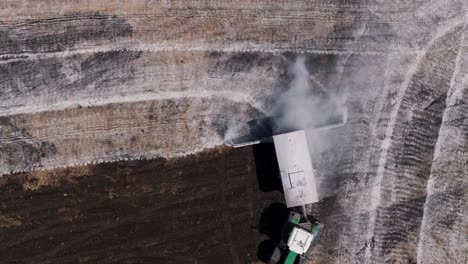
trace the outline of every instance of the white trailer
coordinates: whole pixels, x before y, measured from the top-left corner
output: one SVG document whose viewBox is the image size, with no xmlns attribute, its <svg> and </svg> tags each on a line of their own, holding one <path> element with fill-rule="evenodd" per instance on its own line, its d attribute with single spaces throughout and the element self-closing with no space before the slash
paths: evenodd
<svg viewBox="0 0 468 264">
<path fill-rule="evenodd" d="M 318 186 L 315 175 L 306 134 L 305 130 L 298 130 L 293 132 L 283 133 L 252 140 L 249 136 L 239 138 L 228 144 L 236 148 L 273 141 L 277 158 L 287 207 L 289 208 L 314 203 L 319 201 Z M 337 128 L 342 126 L 346 123 L 342 122 L 326 126 L 306 130 L 311 133 L 312 132 Z"/>
<path fill-rule="evenodd" d="M 298 207 L 318 202 L 319 201 L 318 188 L 315 176 L 305 130 L 292 131 L 294 132 L 278 134 L 271 136 L 267 136 L 260 139 L 253 139 L 249 136 L 239 138 L 236 143 L 229 143 L 235 148 L 258 144 L 273 141 L 283 188 L 287 208 Z M 313 241 L 317 239 L 319 233 L 323 228 L 324 225 L 315 220 L 311 223 L 306 214 L 304 207 L 302 207 L 305 219 L 305 222 L 301 222 L 301 216 L 293 211 L 290 214 L 288 221 L 283 228 L 282 240 L 277 246 L 274 253 L 271 258 L 269 263 L 277 263 L 281 256 L 281 249 L 288 249 L 288 254 L 284 263 L 291 264 L 295 262 L 297 255 L 304 256 L 311 246 Z M 315 131 L 331 129 L 338 127 L 343 126 L 345 122 L 312 129 L 311 130 Z"/>
<path fill-rule="evenodd" d="M 316 182 L 314 174 L 314 170 L 312 164 L 312 159 L 309 150 L 306 134 L 304 130 L 281 134 L 273 136 L 273 141 L 275 146 L 275 150 L 277 158 L 287 207 L 294 207 L 314 203 L 319 201 Z"/>
</svg>

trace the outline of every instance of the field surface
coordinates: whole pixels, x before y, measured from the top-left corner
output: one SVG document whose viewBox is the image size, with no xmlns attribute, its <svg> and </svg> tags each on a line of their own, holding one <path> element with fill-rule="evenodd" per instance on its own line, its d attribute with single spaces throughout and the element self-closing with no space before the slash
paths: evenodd
<svg viewBox="0 0 468 264">
<path fill-rule="evenodd" d="M 223 146 L 225 142 L 248 131 L 248 121 L 288 113 L 278 110 L 278 102 L 295 83 L 290 67 L 302 59 L 312 97 L 335 103 L 329 106 L 292 100 L 292 105 L 309 110 L 298 119 L 320 120 L 331 109 L 345 109 L 347 124 L 333 131 L 312 133 L 309 141 L 322 195 L 329 197 L 321 204 L 309 208 L 326 226 L 319 243 L 310 255 L 313 263 L 467 263 L 468 256 L 468 4 L 465 0 L 363 1 L 334 0 L 286 1 L 267 0 L 203 1 L 99 1 L 5 0 L 0 2 L 0 171 L 1 190 L 0 231 L 2 261 L 9 263 L 124 262 L 170 263 L 175 262 L 241 263 L 256 261 L 257 246 L 263 238 L 252 226 L 270 202 L 281 201 L 280 192 L 262 192 L 258 177 L 259 156 L 252 148 L 232 150 Z"/>
</svg>

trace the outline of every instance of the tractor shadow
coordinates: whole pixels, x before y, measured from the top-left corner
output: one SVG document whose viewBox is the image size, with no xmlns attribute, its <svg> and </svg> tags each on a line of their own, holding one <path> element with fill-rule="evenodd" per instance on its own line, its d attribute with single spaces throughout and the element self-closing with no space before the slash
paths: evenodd
<svg viewBox="0 0 468 264">
<path fill-rule="evenodd" d="M 284 223 L 287 221 L 290 211 L 282 200 L 272 203 L 262 211 L 258 225 L 258 231 L 262 234 L 266 235 L 268 239 L 264 240 L 258 245 L 257 252 L 257 256 L 260 261 L 267 263 L 274 253 L 281 240 L 282 231 Z M 283 189 L 275 149 L 273 142 L 266 143 L 253 145 L 253 151 L 255 160 L 258 185 L 261 192 L 278 192 L 283 193 Z M 280 253 L 283 255 L 284 251 Z"/>
<path fill-rule="evenodd" d="M 267 236 L 268 238 L 260 243 L 258 247 L 257 254 L 258 259 L 266 263 L 268 263 L 274 252 L 278 244 L 280 244 L 283 227 L 287 220 L 289 215 L 290 211 L 283 203 L 276 202 L 271 204 L 263 210 L 258 227 L 259 232 Z M 281 250 L 281 255 L 284 256 L 285 255 L 283 250 Z"/>
<path fill-rule="evenodd" d="M 278 199 L 278 201 L 272 203 L 263 209 L 258 226 L 257 224 L 258 231 L 268 237 L 259 244 L 257 250 L 257 256 L 260 261 L 268 263 L 274 252 L 281 240 L 282 231 L 284 223 L 287 221 L 289 214 L 289 210 L 284 203 L 283 199 Z M 253 150 L 256 167 L 256 173 L 259 190 L 263 192 L 278 192 L 283 193 L 283 189 L 275 149 L 273 142 L 263 142 L 265 143 L 257 144 L 252 146 Z M 282 256 L 285 252 L 281 252 Z M 267 128 L 263 133 L 268 130 Z"/>
</svg>

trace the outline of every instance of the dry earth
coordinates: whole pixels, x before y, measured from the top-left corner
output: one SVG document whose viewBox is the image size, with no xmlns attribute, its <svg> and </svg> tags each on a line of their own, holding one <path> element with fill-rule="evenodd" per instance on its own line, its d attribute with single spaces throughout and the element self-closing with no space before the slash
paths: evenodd
<svg viewBox="0 0 468 264">
<path fill-rule="evenodd" d="M 468 7 L 466 0 L 364 1 L 275 1 L 271 0 L 205 1 L 46 1 L 22 1 L 4 0 L 0 5 L 0 173 L 10 180 L 34 169 L 48 170 L 96 163 L 144 158 L 175 158 L 223 144 L 226 134 L 233 133 L 231 128 L 256 118 L 268 116 L 278 95 L 288 85 L 287 68 L 294 59 L 302 53 L 313 79 L 322 86 L 347 93 L 348 122 L 346 126 L 334 134 L 314 137 L 315 147 L 314 159 L 321 178 L 337 181 L 334 198 L 322 220 L 327 227 L 312 257 L 316 263 L 467 263 L 468 257 Z M 21 221 L 7 213 L 14 204 L 3 202 L 0 221 L 9 223 L 2 232 L 14 232 Z M 32 195 L 31 202 L 21 206 L 35 206 Z M 68 171 L 54 177 L 67 177 Z M 203 174 L 196 177 L 203 182 Z M 9 198 L 5 189 L 4 200 Z"/>
</svg>

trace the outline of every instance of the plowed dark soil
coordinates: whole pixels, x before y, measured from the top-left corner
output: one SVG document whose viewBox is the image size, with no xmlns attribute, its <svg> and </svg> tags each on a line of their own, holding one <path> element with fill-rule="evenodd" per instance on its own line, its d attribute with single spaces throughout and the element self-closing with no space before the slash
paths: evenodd
<svg viewBox="0 0 468 264">
<path fill-rule="evenodd" d="M 1 208 L 0 231 L 0 254 L 2 263 L 248 263 L 257 261 L 257 246 L 267 237 L 259 232 L 258 225 L 263 210 L 275 202 L 282 201 L 282 194 L 277 191 L 264 192 L 260 190 L 257 178 L 253 148 L 238 149 L 218 149 L 174 160 L 130 161 L 12 175 L 2 178 L 0 189 Z"/>
</svg>

